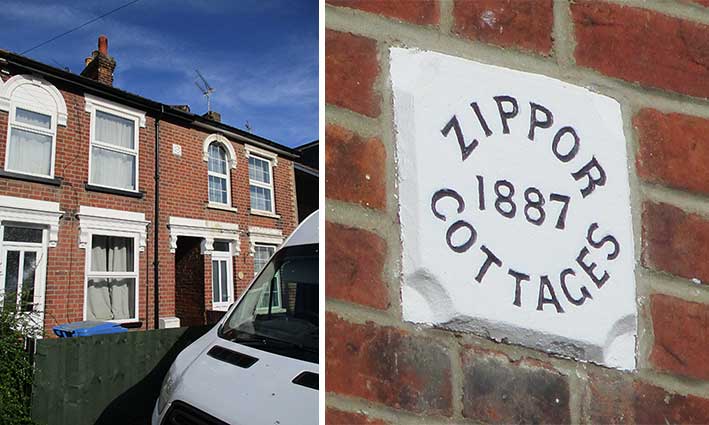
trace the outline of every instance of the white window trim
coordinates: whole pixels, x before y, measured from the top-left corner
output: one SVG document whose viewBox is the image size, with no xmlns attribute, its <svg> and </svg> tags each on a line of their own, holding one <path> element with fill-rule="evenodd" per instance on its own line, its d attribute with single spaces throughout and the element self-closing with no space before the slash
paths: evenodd
<svg viewBox="0 0 709 425">
<path fill-rule="evenodd" d="M 231 188 L 231 178 L 230 167 L 226 167 L 226 174 L 223 174 L 209 170 L 209 165 L 208 167 L 208 206 L 217 208 L 222 207 L 229 207 L 232 205 Z M 218 178 L 222 178 L 226 180 L 226 192 L 227 196 L 226 203 L 216 202 L 212 201 L 209 197 L 209 176 L 213 176 Z M 231 163 L 229 150 L 225 148 L 225 160 L 227 163 Z M 209 146 L 216 143 L 217 146 L 223 146 L 223 144 L 218 142 L 212 142 Z"/>
<path fill-rule="evenodd" d="M 220 134 L 215 133 L 208 136 L 204 139 L 203 144 L 203 161 L 208 162 L 209 157 L 208 148 L 213 142 L 217 142 L 223 145 L 227 151 L 228 157 L 228 162 L 231 169 L 235 169 L 237 165 L 237 159 L 236 153 L 230 141 L 224 136 Z"/>
<path fill-rule="evenodd" d="M 4 170 L 9 172 L 47 178 L 54 178 L 55 172 L 56 146 L 57 129 L 59 125 L 67 126 L 67 113 L 66 104 L 60 91 L 50 83 L 39 77 L 27 75 L 15 75 L 0 87 L 0 110 L 8 112 L 8 122 Z M 9 168 L 10 138 L 12 127 L 31 132 L 51 136 L 52 142 L 49 175 L 33 173 Z M 54 101 L 55 106 L 53 110 L 26 103 L 13 100 L 13 93 L 23 85 L 33 85 L 41 88 L 47 92 Z M 49 129 L 16 122 L 16 110 L 18 108 L 50 116 L 51 124 Z"/>
<path fill-rule="evenodd" d="M 48 228 L 47 243 L 47 247 L 56 247 L 58 242 L 59 221 L 64 212 L 59 210 L 59 203 L 0 195 L 0 222 L 14 222 L 34 224 L 47 227 Z"/>
<path fill-rule="evenodd" d="M 246 144 L 244 147 L 245 151 L 245 155 L 247 158 L 253 155 L 258 156 L 264 159 L 268 160 L 272 162 L 273 166 L 278 166 L 278 155 L 274 153 L 261 148 Z"/>
<path fill-rule="evenodd" d="M 279 229 L 268 228 L 262 227 L 250 226 L 248 230 L 249 234 L 249 255 L 254 257 L 255 251 L 255 245 L 259 244 L 266 245 L 272 245 L 276 247 L 276 251 L 281 244 L 282 244 L 284 239 L 282 231 Z"/>
<path fill-rule="evenodd" d="M 137 241 L 138 237 L 135 233 L 100 230 L 87 232 L 89 241 L 86 251 L 84 291 L 83 320 L 87 320 L 88 300 L 88 280 L 92 278 L 132 278 L 135 282 L 134 292 L 135 300 L 135 316 L 129 319 L 109 320 L 109 322 L 116 323 L 126 323 L 139 321 L 140 314 L 139 311 L 139 290 L 140 286 L 139 281 L 140 274 L 139 265 L 139 251 Z M 134 254 L 133 256 L 134 262 L 133 272 L 101 272 L 91 271 L 92 257 L 92 250 L 91 241 L 93 235 L 122 237 L 134 240 L 133 244 Z"/>
<path fill-rule="evenodd" d="M 209 200 L 209 180 L 207 186 L 208 190 L 207 195 L 207 207 L 209 208 L 222 209 L 236 212 L 236 208 L 232 207 L 231 184 L 231 173 L 229 169 L 235 169 L 237 165 L 236 153 L 232 144 L 225 136 L 215 133 L 206 137 L 203 142 L 203 160 L 208 163 L 209 159 L 209 146 L 215 142 L 221 145 L 225 148 L 226 152 L 228 166 L 226 178 L 227 182 L 227 204 L 213 202 Z M 214 174 L 215 176 L 224 177 L 223 175 L 218 174 Z M 207 167 L 208 172 L 208 176 L 212 174 Z"/>
<path fill-rule="evenodd" d="M 135 279 L 135 315 L 132 319 L 114 320 L 110 322 L 120 323 L 136 322 L 140 320 L 139 292 L 140 284 L 139 253 L 144 251 L 146 246 L 147 226 L 149 222 L 145 220 L 143 213 L 139 213 L 93 207 L 81 206 L 78 214 L 80 235 L 79 240 L 79 247 L 86 250 L 84 289 L 83 319 L 87 320 L 88 281 L 90 277 L 99 275 L 104 276 L 111 275 L 111 277 L 129 277 Z M 100 235 L 133 238 L 134 254 L 134 272 L 91 272 L 91 243 L 93 234 Z"/>
<path fill-rule="evenodd" d="M 219 311 L 227 311 L 230 305 L 234 302 L 234 298 L 233 261 L 231 252 L 225 251 L 212 251 L 211 256 L 211 261 L 226 261 L 227 265 L 226 269 L 227 271 L 227 296 L 228 300 L 225 302 L 223 301 L 215 302 L 213 298 L 213 291 L 212 294 L 212 310 Z M 212 265 L 212 292 L 213 290 L 214 281 L 213 277 L 214 271 L 213 262 Z"/>
<path fill-rule="evenodd" d="M 249 187 L 251 185 L 271 190 L 270 191 L 271 204 L 272 210 L 262 210 L 253 208 L 250 203 L 251 213 L 273 217 L 280 217 L 276 214 L 275 195 L 275 186 L 273 169 L 274 165 L 274 160 L 258 155 L 252 155 L 250 154 L 247 156 L 256 158 L 267 163 L 269 170 L 270 184 L 268 184 L 249 178 Z"/>
<path fill-rule="evenodd" d="M 268 247 L 273 248 L 273 252 L 272 256 L 278 249 L 278 245 L 271 243 L 258 242 L 254 242 L 252 245 L 252 249 L 253 253 L 251 254 L 254 258 L 254 275 L 260 273 L 260 270 L 258 271 L 255 270 L 255 253 L 256 247 Z"/>
<path fill-rule="evenodd" d="M 139 147 L 140 143 L 139 136 L 139 128 L 146 128 L 146 123 L 145 112 L 102 99 L 85 93 L 85 111 L 90 113 L 90 136 L 89 153 L 88 180 L 90 185 L 132 192 L 139 193 L 139 176 L 140 162 Z M 119 153 L 127 154 L 135 156 L 135 180 L 133 189 L 129 189 L 99 184 L 92 182 L 91 178 L 92 174 L 92 156 L 93 146 Z M 134 149 L 124 148 L 95 140 L 96 110 L 112 115 L 129 120 L 134 121 Z"/>
<path fill-rule="evenodd" d="M 215 240 L 224 240 L 230 242 L 230 252 L 232 256 L 238 256 L 240 253 L 240 245 L 239 228 L 238 224 L 186 218 L 170 216 L 168 221 L 168 225 L 170 238 L 170 252 L 175 254 L 177 247 L 177 240 L 179 236 L 202 238 L 201 253 L 204 255 L 211 255 L 215 252 L 213 245 Z"/>
<path fill-rule="evenodd" d="M 66 104 L 62 94 L 55 86 L 42 78 L 32 75 L 15 75 L 3 84 L 0 84 L 0 110 L 9 112 L 11 108 L 13 94 L 16 89 L 23 85 L 28 84 L 40 87 L 47 91 L 54 101 L 56 105 L 56 119 L 57 125 L 66 127 L 68 114 Z"/>
<path fill-rule="evenodd" d="M 15 222 L 11 223 L 6 223 L 0 222 L 0 280 L 4 282 L 7 271 L 4 264 L 5 258 L 4 259 L 5 247 L 10 249 L 14 247 L 22 249 L 32 246 L 36 248 L 35 252 L 39 251 L 43 258 L 39 257 L 35 271 L 35 280 L 39 283 L 34 286 L 34 294 L 33 303 L 35 310 L 30 313 L 37 314 L 37 324 L 44 330 L 45 305 L 46 285 L 46 277 L 48 258 L 49 236 L 51 232 L 46 225 L 35 223 L 19 223 Z M 42 228 L 42 242 L 37 243 L 19 242 L 9 242 L 4 241 L 4 232 L 5 226 L 11 224 L 20 227 L 37 227 Z M 3 302 L 4 293 L 0 291 L 0 303 Z M 43 338 L 43 332 L 39 332 L 36 337 Z M 0 310 L 2 305 L 0 304 Z"/>
</svg>

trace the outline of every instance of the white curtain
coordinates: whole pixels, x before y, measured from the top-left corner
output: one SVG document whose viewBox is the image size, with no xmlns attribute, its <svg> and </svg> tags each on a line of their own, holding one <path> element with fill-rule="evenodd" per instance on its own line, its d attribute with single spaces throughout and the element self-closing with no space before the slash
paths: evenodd
<svg viewBox="0 0 709 425">
<path fill-rule="evenodd" d="M 133 318 L 135 310 L 135 278 L 91 278 L 88 284 L 88 320 L 116 320 Z M 92 239 L 92 253 L 91 272 L 134 272 L 133 239 L 95 235 Z"/>
<path fill-rule="evenodd" d="M 51 129 L 51 116 L 34 112 L 19 108 L 16 108 L 15 119 L 19 122 L 39 127 L 42 127 L 47 129 Z"/>
<path fill-rule="evenodd" d="M 91 183 L 96 184 L 132 190 L 135 190 L 135 156 L 111 151 L 93 146 L 92 151 L 91 178 Z"/>
<path fill-rule="evenodd" d="M 49 176 L 51 165 L 52 143 L 52 137 L 47 135 L 30 132 L 16 128 L 11 128 L 10 149 L 8 161 L 9 169 L 13 171 L 25 172 Z"/>
<path fill-rule="evenodd" d="M 134 149 L 134 122 L 126 119 L 114 116 L 97 110 L 95 129 L 96 132 L 95 139 L 101 142 L 125 148 Z"/>
</svg>

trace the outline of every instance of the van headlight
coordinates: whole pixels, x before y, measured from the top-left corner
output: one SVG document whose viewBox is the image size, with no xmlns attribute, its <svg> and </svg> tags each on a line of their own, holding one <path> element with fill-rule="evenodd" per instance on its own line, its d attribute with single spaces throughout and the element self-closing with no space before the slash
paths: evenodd
<svg viewBox="0 0 709 425">
<path fill-rule="evenodd" d="M 169 370 L 163 382 L 159 396 L 157 405 L 158 409 L 158 413 L 161 414 L 167 405 L 169 400 L 173 394 L 175 389 L 177 385 L 177 377 L 175 373 L 174 363 Z"/>
</svg>

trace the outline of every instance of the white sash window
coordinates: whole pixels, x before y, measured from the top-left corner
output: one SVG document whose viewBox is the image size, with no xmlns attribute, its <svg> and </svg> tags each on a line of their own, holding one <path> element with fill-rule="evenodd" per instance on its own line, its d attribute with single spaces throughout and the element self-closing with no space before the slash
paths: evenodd
<svg viewBox="0 0 709 425">
<path fill-rule="evenodd" d="M 145 113 L 97 98 L 86 94 L 86 111 L 91 113 L 91 142 L 89 168 L 89 183 L 92 185 L 137 192 L 139 177 L 139 127 L 145 127 Z"/>
</svg>

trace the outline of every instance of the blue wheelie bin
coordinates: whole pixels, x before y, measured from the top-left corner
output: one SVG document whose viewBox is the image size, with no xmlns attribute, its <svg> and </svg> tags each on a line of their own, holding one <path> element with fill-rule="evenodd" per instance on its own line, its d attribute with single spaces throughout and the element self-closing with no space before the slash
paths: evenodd
<svg viewBox="0 0 709 425">
<path fill-rule="evenodd" d="M 67 323 L 53 327 L 53 330 L 56 335 L 60 337 L 73 337 L 121 333 L 129 331 L 117 323 L 97 321 L 81 321 L 77 322 Z"/>
</svg>

